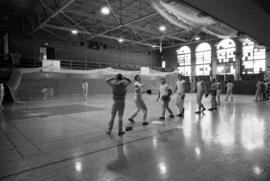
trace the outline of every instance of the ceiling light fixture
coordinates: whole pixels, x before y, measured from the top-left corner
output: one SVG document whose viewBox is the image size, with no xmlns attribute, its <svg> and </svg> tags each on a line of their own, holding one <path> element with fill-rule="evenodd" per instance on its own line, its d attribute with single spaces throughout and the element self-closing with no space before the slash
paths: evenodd
<svg viewBox="0 0 270 181">
<path fill-rule="evenodd" d="M 78 34 L 78 30 L 76 29 L 72 29 L 71 32 L 73 35 L 77 35 Z"/>
<path fill-rule="evenodd" d="M 108 15 L 110 13 L 110 9 L 106 6 L 103 6 L 100 11 L 102 11 L 100 12 L 104 15 Z"/>
<path fill-rule="evenodd" d="M 200 40 L 200 37 L 196 37 L 195 39 L 196 41 Z"/>
<path fill-rule="evenodd" d="M 157 48 L 157 45 L 152 45 L 153 48 Z"/>
<path fill-rule="evenodd" d="M 123 38 L 119 38 L 118 41 L 119 42 L 121 43 L 125 40 Z"/>
<path fill-rule="evenodd" d="M 166 31 L 166 26 L 164 25 L 160 25 L 159 28 L 160 31 L 162 32 Z"/>
</svg>

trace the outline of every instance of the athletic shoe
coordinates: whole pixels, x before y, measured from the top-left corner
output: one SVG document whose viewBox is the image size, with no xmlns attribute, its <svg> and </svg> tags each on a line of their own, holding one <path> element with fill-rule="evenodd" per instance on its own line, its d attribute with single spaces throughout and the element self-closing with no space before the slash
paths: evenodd
<svg viewBox="0 0 270 181">
<path fill-rule="evenodd" d="M 132 123 L 136 122 L 132 119 L 130 118 L 127 120 L 130 121 Z"/>
<path fill-rule="evenodd" d="M 118 135 L 121 136 L 125 134 L 125 132 L 123 131 L 121 132 L 119 132 Z"/>
<path fill-rule="evenodd" d="M 162 116 L 158 118 L 161 120 L 165 120 L 165 117 Z"/>
<path fill-rule="evenodd" d="M 207 109 L 203 107 L 202 111 L 201 112 L 205 111 Z"/>
<path fill-rule="evenodd" d="M 173 118 L 174 118 L 174 115 L 171 115 L 168 117 Z"/>
<path fill-rule="evenodd" d="M 149 124 L 149 123 L 145 121 L 146 122 L 142 122 L 142 125 L 145 126 Z"/>
<path fill-rule="evenodd" d="M 214 110 L 214 108 L 210 108 L 207 110 L 212 111 Z"/>
<path fill-rule="evenodd" d="M 133 130 L 133 127 L 131 126 L 127 126 L 126 129 L 126 131 L 130 131 Z"/>
<path fill-rule="evenodd" d="M 200 111 L 196 111 L 195 114 L 200 114 L 202 112 Z"/>
</svg>

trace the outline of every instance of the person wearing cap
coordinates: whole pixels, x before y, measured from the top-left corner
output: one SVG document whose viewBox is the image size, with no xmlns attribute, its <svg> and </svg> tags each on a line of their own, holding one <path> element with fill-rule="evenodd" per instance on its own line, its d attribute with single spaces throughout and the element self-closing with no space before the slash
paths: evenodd
<svg viewBox="0 0 270 181">
<path fill-rule="evenodd" d="M 123 117 L 125 106 L 125 98 L 127 90 L 127 86 L 131 83 L 131 80 L 125 77 L 123 77 L 123 75 L 119 73 L 113 78 L 106 79 L 106 83 L 111 86 L 113 95 L 113 103 L 111 111 L 111 118 L 108 125 L 108 129 L 106 133 L 110 135 L 114 124 L 114 120 L 117 113 L 118 113 L 118 134 L 119 136 L 124 134 L 126 133 L 122 130 L 123 124 Z"/>
</svg>

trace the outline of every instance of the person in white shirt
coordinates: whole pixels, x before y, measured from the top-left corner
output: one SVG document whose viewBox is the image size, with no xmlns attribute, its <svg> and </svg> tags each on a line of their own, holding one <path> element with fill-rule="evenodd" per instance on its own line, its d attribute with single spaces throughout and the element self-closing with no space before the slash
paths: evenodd
<svg viewBox="0 0 270 181">
<path fill-rule="evenodd" d="M 227 88 L 226 92 L 226 96 L 225 101 L 227 101 L 230 96 L 231 102 L 233 102 L 233 88 L 234 84 L 230 81 L 232 80 L 228 80 L 227 84 L 224 86 Z"/>
<path fill-rule="evenodd" d="M 88 83 L 85 79 L 82 84 L 82 88 L 84 99 L 86 100 L 88 96 Z"/>
<path fill-rule="evenodd" d="M 220 98 L 222 90 L 221 86 L 221 82 L 217 79 L 216 86 L 217 84 L 217 91 L 216 100 L 218 107 L 220 104 Z"/>
<path fill-rule="evenodd" d="M 162 101 L 162 114 L 160 118 L 161 120 L 165 120 L 165 115 L 166 109 L 170 114 L 170 116 L 168 117 L 173 118 L 174 116 L 172 111 L 169 107 L 170 97 L 172 93 L 172 90 L 170 86 L 166 83 L 166 79 L 165 78 L 161 78 L 161 83 L 158 94 L 157 101 L 158 101 L 160 97 Z"/>
<path fill-rule="evenodd" d="M 111 111 L 111 118 L 108 125 L 108 130 L 105 132 L 110 135 L 114 124 L 114 120 L 117 112 L 118 112 L 118 135 L 120 136 L 126 133 L 122 130 L 123 125 L 122 127 L 123 122 L 122 120 L 124 112 L 125 106 L 125 98 L 127 90 L 127 86 L 131 83 L 131 80 L 125 77 L 123 77 L 123 75 L 119 73 L 120 74 L 117 74 L 115 78 L 106 79 L 106 83 L 111 86 L 113 94 L 113 103 Z"/>
<path fill-rule="evenodd" d="M 135 81 L 134 86 L 135 91 L 134 95 L 134 99 L 137 109 L 135 111 L 128 119 L 131 123 L 133 123 L 135 122 L 134 119 L 142 109 L 143 114 L 143 118 L 142 125 L 148 125 L 148 122 L 146 121 L 147 117 L 147 107 L 142 97 L 142 94 L 145 92 L 141 89 L 145 86 L 142 82 L 141 84 L 141 79 L 140 75 L 136 75 L 134 78 Z M 125 129 L 127 130 L 130 129 L 131 126 L 129 126 Z"/>
<path fill-rule="evenodd" d="M 194 112 L 197 114 L 198 114 L 206 110 L 203 104 L 202 103 L 202 99 L 205 92 L 206 92 L 205 85 L 204 81 L 199 79 L 197 83 L 196 82 L 197 97 L 198 111 Z"/>
<path fill-rule="evenodd" d="M 43 97 L 44 95 L 43 100 L 46 101 L 47 101 L 49 94 L 49 87 L 46 87 L 42 89 Z"/>
<path fill-rule="evenodd" d="M 185 96 L 186 82 L 183 78 L 183 77 L 180 73 L 178 76 L 178 80 L 176 82 L 176 86 L 174 92 L 174 93 L 177 92 L 177 102 L 176 104 L 179 110 L 179 114 L 176 116 L 181 117 L 185 116 L 184 115 L 184 100 Z"/>
<path fill-rule="evenodd" d="M 2 104 L 4 97 L 4 87 L 2 83 L 0 85 L 0 109 L 3 109 L 4 108 Z"/>
</svg>

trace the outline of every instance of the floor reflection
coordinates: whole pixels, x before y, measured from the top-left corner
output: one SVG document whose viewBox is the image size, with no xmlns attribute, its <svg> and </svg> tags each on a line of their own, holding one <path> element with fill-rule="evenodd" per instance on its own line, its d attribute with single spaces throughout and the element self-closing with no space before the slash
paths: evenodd
<svg viewBox="0 0 270 181">
<path fill-rule="evenodd" d="M 257 116 L 251 115 L 247 115 L 242 119 L 241 124 L 241 140 L 242 146 L 248 150 L 252 150 L 258 148 L 262 148 L 264 145 L 265 125 L 265 124 L 263 120 L 256 117 Z"/>
<path fill-rule="evenodd" d="M 116 159 L 111 162 L 107 164 L 107 168 L 112 171 L 118 172 L 125 168 L 128 168 L 128 160 L 125 151 L 125 146 L 123 138 L 121 137 L 110 136 L 113 142 L 117 144 L 116 149 L 116 154 L 117 152 Z"/>
<path fill-rule="evenodd" d="M 2 130 L 5 131 L 6 131 L 6 123 L 5 118 L 3 114 L 2 110 L 0 110 L 0 125 Z"/>
</svg>

